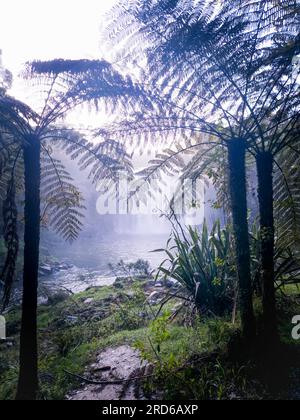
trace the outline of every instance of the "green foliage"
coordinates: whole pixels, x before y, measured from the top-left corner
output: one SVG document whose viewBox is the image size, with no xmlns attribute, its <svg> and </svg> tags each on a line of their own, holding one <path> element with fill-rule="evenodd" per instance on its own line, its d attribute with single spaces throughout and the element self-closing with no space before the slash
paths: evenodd
<svg viewBox="0 0 300 420">
<path fill-rule="evenodd" d="M 206 222 L 204 223 L 201 232 L 191 227 L 188 230 L 188 238 L 184 233 L 184 237 L 179 233 L 174 231 L 172 237 L 168 243 L 168 248 L 164 250 L 167 255 L 167 259 L 159 266 L 157 277 L 162 275 L 166 278 L 171 278 L 179 282 L 189 293 L 193 301 L 201 314 L 214 315 L 224 315 L 232 310 L 234 295 L 234 291 L 236 287 L 236 276 L 232 244 L 232 237 L 230 227 L 222 228 L 218 220 L 214 225 L 210 234 L 209 234 Z"/>
<path fill-rule="evenodd" d="M 230 337 L 238 331 L 239 324 L 232 326 L 225 319 L 196 320 L 193 327 L 183 327 L 177 318 L 175 323 L 169 321 L 170 312 L 166 311 L 156 320 L 144 319 L 139 325 L 138 329 L 132 329 L 134 325 L 126 324 L 120 314 L 120 309 L 114 304 L 101 320 L 93 315 L 102 311 L 112 297 L 118 296 L 118 289 L 109 286 L 101 288 L 94 288 L 73 296 L 49 306 L 43 305 L 38 308 L 38 319 L 40 356 L 39 361 L 40 399 L 64 399 L 67 393 L 79 386 L 77 380 L 73 380 L 65 374 L 64 370 L 83 375 L 87 366 L 93 363 L 100 351 L 107 348 L 125 344 L 134 345 L 141 350 L 142 357 L 154 366 L 153 376 L 145 385 L 145 390 L 150 393 L 159 391 L 164 398 L 171 399 L 252 399 L 262 398 L 264 389 L 258 390 L 251 371 L 247 365 L 230 363 L 226 357 L 226 348 Z M 17 308 L 7 313 L 8 334 L 15 339 L 12 346 L 7 347 L 4 343 L 0 345 L 0 400 L 13 399 L 17 383 L 18 369 L 18 339 L 21 311 Z M 299 292 L 295 286 L 285 286 L 277 295 L 281 336 L 284 341 L 296 347 L 298 343 L 291 339 L 291 319 L 299 307 Z M 78 319 L 75 325 L 63 322 L 68 315 L 75 315 Z M 139 313 L 142 300 L 137 297 L 135 309 L 131 307 L 130 312 Z M 84 303 L 89 298 L 94 298 L 94 304 L 87 307 Z M 87 321 L 85 321 L 84 314 L 87 310 L 91 311 Z M 140 281 L 136 281 L 134 287 L 131 291 L 140 286 Z M 261 303 L 256 313 L 261 313 Z"/>
<path fill-rule="evenodd" d="M 219 348 L 225 350 L 231 338 L 235 331 L 237 331 L 237 326 L 230 323 L 223 319 L 217 318 L 212 320 L 208 320 L 206 323 L 207 328 L 208 348 Z"/>
<path fill-rule="evenodd" d="M 86 366 L 94 360 L 95 354 L 108 346 L 113 346 L 127 343 L 131 344 L 144 334 L 144 328 L 149 322 L 148 318 L 141 315 L 145 298 L 142 291 L 140 282 L 136 281 L 127 291 L 127 297 L 112 286 L 93 288 L 79 294 L 62 299 L 56 299 L 48 305 L 41 305 L 38 310 L 39 369 L 40 375 L 40 399 L 63 399 L 68 391 L 78 386 L 78 382 L 69 378 L 65 373 L 64 369 L 82 375 Z M 0 364 L 2 371 L 0 389 L 0 399 L 13 399 L 17 383 L 18 368 L 18 336 L 20 332 L 21 308 L 15 308 L 6 315 L 9 336 L 15 338 L 13 346 L 5 348 L 5 344 L 1 347 Z M 83 303 L 89 298 L 94 299 L 94 303 L 88 305 Z M 113 300 L 122 300 L 122 304 L 118 305 Z M 74 324 L 68 320 L 70 316 L 74 317 Z M 85 315 L 88 311 L 87 319 Z"/>
<path fill-rule="evenodd" d="M 128 294 L 126 293 L 120 295 L 124 298 L 120 303 L 116 302 L 116 301 L 112 303 L 112 310 L 114 313 L 113 321 L 115 330 L 120 330 L 125 329 L 132 330 L 137 329 L 143 326 L 147 320 L 149 320 L 152 316 L 146 306 L 146 297 L 140 285 L 133 285 L 131 290 Z"/>
<path fill-rule="evenodd" d="M 178 175 L 195 179 L 208 175 L 217 188 L 218 198 L 215 207 L 228 207 L 226 153 L 225 147 L 234 139 L 244 139 L 252 156 L 268 150 L 276 161 L 275 197 L 276 223 L 279 238 L 284 247 L 299 240 L 299 215 L 297 175 L 299 128 L 299 86 L 296 80 L 299 71 L 294 65 L 294 58 L 299 56 L 299 4 L 293 0 L 281 2 L 268 1 L 226 0 L 218 4 L 213 1 L 191 3 L 185 0 L 173 1 L 128 1 L 120 0 L 112 12 L 112 19 L 107 29 L 108 38 L 125 62 L 135 62 L 147 58 L 147 68 L 141 75 L 141 79 L 149 88 L 149 95 L 157 104 L 157 112 L 136 113 L 119 128 L 120 135 L 126 138 L 136 135 L 139 140 L 151 141 L 158 132 L 157 141 L 167 140 L 167 147 L 158 153 L 141 174 L 146 183 L 155 177 L 162 178 L 162 173 L 173 176 Z"/>
<path fill-rule="evenodd" d="M 70 175 L 66 170 L 63 164 L 58 160 L 47 150 L 41 157 L 42 164 L 41 185 L 41 199 L 43 207 L 41 217 L 41 222 L 44 227 L 51 227 L 67 241 L 71 242 L 77 239 L 82 226 L 83 211 L 85 208 L 83 204 L 83 198 Z"/>
<path fill-rule="evenodd" d="M 116 46 L 117 56 L 126 62 L 143 60 L 146 54 L 148 67 L 141 76 L 149 88 L 149 95 L 159 102 L 164 112 L 136 114 L 120 131 L 131 136 L 136 132 L 139 136 L 158 133 L 160 137 L 171 136 L 172 141 L 169 149 L 174 151 L 164 158 L 165 165 L 171 172 L 181 168 L 178 162 L 181 156 L 175 148 L 181 142 L 182 155 L 188 149 L 191 153 L 195 147 L 193 170 L 197 171 L 201 156 L 196 148 L 205 142 L 200 133 L 211 134 L 223 144 L 233 139 L 245 139 L 251 151 L 256 153 L 260 148 L 268 148 L 276 154 L 287 141 L 296 140 L 297 132 L 296 124 L 299 102 L 296 83 L 285 81 L 293 73 L 293 57 L 299 54 L 299 42 L 297 29 L 299 20 L 299 7 L 294 0 L 283 2 L 266 1 L 226 0 L 220 4 L 213 1 L 191 3 L 187 0 L 173 1 L 152 1 L 120 0 L 111 13 L 111 19 L 106 32 L 110 45 Z M 152 162 L 162 160 L 165 151 Z"/>
<path fill-rule="evenodd" d="M 109 269 L 114 273 L 117 275 L 125 275 L 133 278 L 135 276 L 141 276 L 150 277 L 151 275 L 150 271 L 151 267 L 149 262 L 145 260 L 141 259 L 139 259 L 135 262 L 130 263 L 126 263 L 122 260 L 121 260 L 116 264 L 109 264 Z"/>
<path fill-rule="evenodd" d="M 299 200 L 300 178 L 300 156 L 298 147 L 295 143 L 295 146 L 290 146 L 278 156 L 276 164 L 274 181 L 275 209 L 275 217 L 276 233 L 278 246 L 282 249 L 289 248 L 299 253 L 300 237 L 300 204 Z"/>
<path fill-rule="evenodd" d="M 133 273 L 135 274 L 147 276 L 150 276 L 150 269 L 151 267 L 149 262 L 142 259 L 138 259 L 135 263 L 130 263 L 128 266 L 129 270 L 134 272 Z"/>
<path fill-rule="evenodd" d="M 294 238 L 298 235 L 295 231 L 295 236 L 290 237 L 285 240 L 285 236 L 276 235 L 275 240 L 275 251 L 274 255 L 275 267 L 275 284 L 277 288 L 290 285 L 300 285 L 299 271 L 300 267 L 299 254 L 295 245 Z M 262 235 L 261 231 L 258 226 L 257 222 L 254 222 L 251 227 L 250 233 L 251 255 L 251 265 L 254 289 L 260 295 L 262 290 L 261 277 L 261 270 L 260 255 Z M 290 226 L 291 220 L 287 216 L 285 222 L 286 227 Z M 283 226 L 282 219 L 279 219 L 277 224 Z"/>
<path fill-rule="evenodd" d="M 137 341 L 135 345 L 141 352 L 143 358 L 151 362 L 154 370 L 152 378 L 148 380 L 144 387 L 150 394 L 163 388 L 164 398 L 172 400 L 177 399 L 191 399 L 200 400 L 215 399 L 219 400 L 226 399 L 243 398 L 246 394 L 248 398 L 257 397 L 254 387 L 244 371 L 244 366 L 235 366 L 228 362 L 225 355 L 228 341 L 237 329 L 221 319 L 213 320 L 203 323 L 197 322 L 193 328 L 185 328 L 169 324 L 169 315 L 166 311 L 162 317 L 150 323 L 146 337 Z"/>
<path fill-rule="evenodd" d="M 16 202 L 16 189 L 14 180 L 11 180 L 7 187 L 7 193 L 4 201 L 3 202 L 3 223 L 4 227 L 3 234 L 5 245 L 7 249 L 4 265 L 1 269 L 0 276 L 1 281 L 4 285 L 3 300 L 3 305 L 4 307 L 9 303 L 10 293 L 15 276 L 19 247 L 18 224 L 18 212 Z"/>
<path fill-rule="evenodd" d="M 181 363 L 184 363 L 185 358 L 191 356 L 193 352 L 200 351 L 202 345 L 201 336 L 203 333 L 203 326 L 200 328 L 182 328 L 174 326 L 170 324 L 170 313 L 166 310 L 160 317 L 150 322 L 149 326 L 145 333 L 145 336 L 141 339 L 135 342 L 135 346 L 140 352 L 143 359 L 150 362 L 155 367 L 155 376 L 158 378 L 165 378 L 169 374 L 180 367 Z"/>
<path fill-rule="evenodd" d="M 170 334 L 168 331 L 168 322 L 170 315 L 170 313 L 166 312 L 165 313 L 151 323 L 149 329 L 151 338 L 154 343 L 157 347 L 157 351 L 160 352 L 160 347 L 163 342 L 169 338 L 170 338 Z"/>
</svg>

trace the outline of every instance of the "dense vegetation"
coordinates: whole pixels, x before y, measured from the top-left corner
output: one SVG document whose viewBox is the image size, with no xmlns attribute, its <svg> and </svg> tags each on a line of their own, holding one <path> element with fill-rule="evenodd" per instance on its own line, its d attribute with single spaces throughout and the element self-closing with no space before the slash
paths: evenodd
<svg viewBox="0 0 300 420">
<path fill-rule="evenodd" d="M 228 354 L 228 344 L 237 333 L 240 325 L 238 320 L 233 326 L 230 316 L 222 318 L 209 318 L 205 320 L 195 314 L 192 325 L 186 321 L 190 318 L 188 309 L 170 322 L 171 315 L 181 301 L 176 299 L 168 303 L 156 319 L 153 314 L 159 310 L 160 304 L 149 307 L 145 302 L 147 295 L 146 280 L 123 280 L 111 287 L 93 288 L 76 295 L 70 295 L 66 292 L 50 293 L 48 304 L 41 305 L 38 310 L 39 364 L 39 380 L 40 384 L 39 399 L 62 399 L 80 386 L 82 380 L 71 377 L 68 372 L 99 381 L 99 376 L 90 368 L 100 352 L 106 348 L 127 344 L 139 349 L 143 357 L 154 365 L 153 377 L 139 383 L 143 393 L 151 398 L 163 397 L 169 399 L 179 398 L 212 399 L 234 399 L 295 398 L 299 392 L 297 378 L 293 379 L 293 375 L 299 368 L 299 347 L 291 340 L 290 329 L 290 320 L 299 306 L 299 296 L 296 288 L 289 286 L 278 292 L 277 301 L 280 313 L 280 332 L 282 341 L 286 344 L 285 357 L 281 360 L 283 372 L 278 372 L 277 381 L 273 382 L 264 376 L 266 372 L 262 370 L 263 360 L 237 360 Z M 7 317 L 9 342 L 1 344 L 0 363 L 1 378 L 0 393 L 1 400 L 14 398 L 18 375 L 18 338 L 20 330 L 20 308 L 10 309 Z M 261 316 L 261 305 L 255 300 L 255 311 L 257 316 Z M 138 372 L 135 376 L 142 376 L 143 372 Z"/>
<path fill-rule="evenodd" d="M 220 4 L 213 1 L 163 0 L 119 1 L 109 15 L 109 23 L 104 36 L 115 54 L 121 70 L 105 61 L 63 60 L 29 63 L 23 76 L 39 89 L 41 106 L 34 109 L 7 94 L 12 79 L 8 71 L 1 72 L 0 99 L 0 182 L 3 240 L 0 244 L 4 310 L 8 307 L 17 269 L 19 250 L 23 248 L 23 296 L 21 309 L 9 309 L 8 320 L 14 340 L 20 335 L 20 343 L 6 350 L 10 362 L 2 361 L 1 371 L 11 386 L 1 386 L 2 398 L 13 398 L 16 387 L 18 399 L 63 398 L 68 390 L 67 370 L 82 373 L 82 363 L 87 364 L 98 349 L 128 339 L 139 348 L 142 356 L 152 363 L 154 371 L 146 387 L 149 393 L 162 392 L 170 398 L 230 398 L 293 397 L 286 384 L 292 365 L 296 370 L 299 357 L 296 340 L 291 341 L 292 319 L 298 312 L 300 210 L 299 193 L 299 66 L 294 65 L 300 53 L 299 25 L 300 5 L 298 0 L 272 1 L 225 0 Z M 62 151 L 78 162 L 80 169 L 87 170 L 94 183 L 104 178 L 109 185 L 120 171 L 130 179 L 142 179 L 149 191 L 143 192 L 140 183 L 129 199 L 143 201 L 151 192 L 151 181 L 158 176 L 163 184 L 163 174 L 196 182 L 198 178 L 214 184 L 218 200 L 212 205 L 225 211 L 225 224 L 216 221 L 211 231 L 205 222 L 201 228 L 184 227 L 173 210 L 179 197 L 176 192 L 171 200 L 169 220 L 174 228 L 165 250 L 166 258 L 158 269 L 157 280 L 166 282 L 175 281 L 175 287 L 153 305 L 149 304 L 146 290 L 152 279 L 147 266 L 145 285 L 131 279 L 132 270 L 143 270 L 145 266 L 126 266 L 130 273 L 119 287 L 129 289 L 105 303 L 105 293 L 116 295 L 116 288 L 88 291 L 82 295 L 63 298 L 64 302 L 38 307 L 38 276 L 41 225 L 50 226 L 67 241 L 76 240 L 82 225 L 83 198 L 62 162 L 56 159 L 52 148 Z M 93 132 L 93 140 L 98 137 L 97 145 L 61 122 L 73 109 L 84 104 L 98 108 L 102 106 L 115 118 L 113 122 Z M 126 148 L 128 142 L 142 150 L 150 140 L 157 155 L 144 170 L 136 174 Z M 255 178 L 255 198 L 250 211 L 249 182 Z M 89 296 L 94 302 L 90 311 L 82 312 L 81 302 Z M 65 326 L 64 317 L 75 315 L 76 326 Z M 16 364 L 16 350 L 20 353 L 19 368 L 12 369 Z M 50 345 L 52 354 L 43 355 L 43 348 Z M 18 204 L 18 197 L 23 196 L 23 210 Z M 270 385 L 280 385 L 282 389 L 271 389 Z M 140 317 L 141 306 L 147 308 Z M 42 348 L 38 356 L 38 339 Z M 282 354 L 290 355 L 287 363 Z M 191 206 L 198 206 L 193 197 Z"/>
</svg>

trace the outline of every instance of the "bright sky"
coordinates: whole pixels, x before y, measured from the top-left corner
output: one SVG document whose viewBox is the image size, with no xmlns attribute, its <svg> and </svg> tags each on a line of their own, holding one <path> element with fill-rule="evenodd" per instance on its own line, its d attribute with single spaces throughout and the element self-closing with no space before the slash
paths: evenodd
<svg viewBox="0 0 300 420">
<path fill-rule="evenodd" d="M 101 24 L 104 20 L 105 14 L 118 0 L 1 0 L 0 47 L 3 53 L 3 65 L 13 73 L 14 77 L 13 88 L 10 93 L 19 99 L 31 104 L 33 99 L 31 93 L 26 89 L 24 81 L 17 76 L 23 70 L 25 62 L 35 60 L 48 60 L 58 58 L 81 59 L 79 58 L 102 59 L 100 40 Z M 84 126 L 93 125 L 99 126 L 101 115 L 84 112 L 78 121 L 78 115 L 71 119 Z"/>
<path fill-rule="evenodd" d="M 117 0 L 1 0 L 0 47 L 3 51 L 3 64 L 16 76 L 22 69 L 22 65 L 27 61 L 38 59 L 44 60 L 58 58 L 101 58 L 99 39 L 101 21 L 105 13 L 112 7 Z"/>
</svg>

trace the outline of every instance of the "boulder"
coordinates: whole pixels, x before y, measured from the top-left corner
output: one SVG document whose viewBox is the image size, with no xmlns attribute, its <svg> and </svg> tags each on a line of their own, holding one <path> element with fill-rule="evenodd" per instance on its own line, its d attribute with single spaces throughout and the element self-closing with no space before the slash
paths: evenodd
<svg viewBox="0 0 300 420">
<path fill-rule="evenodd" d="M 89 298 L 87 299 L 83 302 L 86 306 L 87 305 L 94 303 L 96 301 L 92 298 Z"/>
<path fill-rule="evenodd" d="M 165 294 L 161 292 L 157 291 L 153 291 L 148 298 L 148 303 L 151 305 L 156 305 L 160 303 L 161 301 L 165 296 Z"/>
<path fill-rule="evenodd" d="M 43 264 L 45 265 L 41 265 L 39 269 L 39 273 L 41 276 L 45 276 L 50 275 L 53 273 L 53 268 L 49 265 Z"/>
</svg>

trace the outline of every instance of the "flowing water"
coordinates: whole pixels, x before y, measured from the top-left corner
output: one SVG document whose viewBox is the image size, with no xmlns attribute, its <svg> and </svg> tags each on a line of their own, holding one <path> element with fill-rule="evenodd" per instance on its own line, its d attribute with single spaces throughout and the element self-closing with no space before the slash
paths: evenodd
<svg viewBox="0 0 300 420">
<path fill-rule="evenodd" d="M 135 262 L 139 259 L 143 259 L 149 261 L 152 269 L 157 268 L 164 258 L 165 254 L 160 252 L 156 253 L 150 252 L 156 249 L 165 248 L 168 237 L 168 234 L 160 235 L 126 235 L 120 235 L 106 236 L 103 238 L 92 238 L 88 240 L 81 240 L 71 245 L 67 245 L 62 242 L 56 242 L 55 245 L 51 244 L 49 255 L 58 261 L 70 265 L 67 269 L 60 270 L 50 275 L 41 277 L 41 283 L 49 287 L 63 287 L 71 290 L 77 292 L 84 290 L 89 286 L 100 285 L 108 285 L 114 282 L 116 274 L 109 269 L 109 264 L 117 264 L 121 259 L 126 263 Z"/>
</svg>

